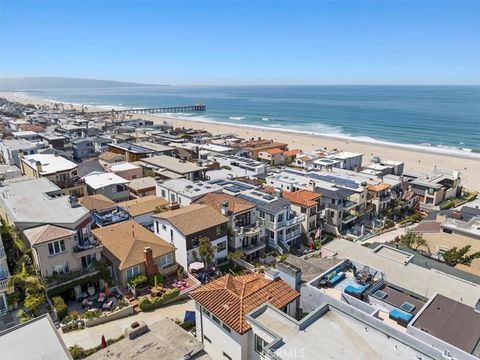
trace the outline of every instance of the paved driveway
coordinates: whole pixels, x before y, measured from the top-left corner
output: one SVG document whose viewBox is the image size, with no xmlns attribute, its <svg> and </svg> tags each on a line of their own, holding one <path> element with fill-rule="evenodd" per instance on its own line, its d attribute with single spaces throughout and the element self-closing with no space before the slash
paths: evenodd
<svg viewBox="0 0 480 360">
<path fill-rule="evenodd" d="M 169 305 L 164 307 L 159 308 L 152 312 L 141 312 L 135 315 L 124 318 L 93 327 L 74 331 L 64 334 L 60 332 L 63 340 L 68 347 L 76 344 L 86 349 L 94 347 L 100 344 L 102 335 L 107 339 L 115 338 L 124 333 L 124 329 L 129 327 L 131 323 L 143 321 L 148 325 L 157 322 L 158 320 L 166 318 L 183 320 L 186 310 L 194 311 L 194 301 L 191 299 L 187 299 Z"/>
</svg>

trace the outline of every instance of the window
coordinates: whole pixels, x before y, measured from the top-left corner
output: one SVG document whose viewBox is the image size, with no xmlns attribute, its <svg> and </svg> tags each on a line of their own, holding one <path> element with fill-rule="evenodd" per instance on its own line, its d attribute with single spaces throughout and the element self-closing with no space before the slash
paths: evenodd
<svg viewBox="0 0 480 360">
<path fill-rule="evenodd" d="M 231 333 L 231 331 L 230 327 L 225 324 L 222 324 L 223 329 L 227 331 L 229 333 Z"/>
<path fill-rule="evenodd" d="M 216 251 L 219 252 L 224 251 L 226 248 L 226 241 L 222 241 L 224 242 L 218 243 Z"/>
<path fill-rule="evenodd" d="M 166 198 L 166 194 L 165 190 L 162 189 L 161 192 L 161 196 L 162 198 Z"/>
<path fill-rule="evenodd" d="M 203 308 L 203 313 L 207 315 L 208 316 L 210 316 L 210 313 L 207 309 Z"/>
<path fill-rule="evenodd" d="M 212 342 L 206 335 L 202 336 L 204 337 L 204 339 L 210 343 L 212 343 Z"/>
<path fill-rule="evenodd" d="M 259 210 L 259 217 L 263 219 L 265 219 L 265 212 L 261 210 L 260 212 Z"/>
<path fill-rule="evenodd" d="M 270 214 L 268 214 L 269 218 L 269 221 L 273 223 L 274 221 L 274 215 Z"/>
<path fill-rule="evenodd" d="M 48 244 L 49 255 L 52 256 L 66 251 L 65 241 L 63 240 L 58 240 L 60 241 L 55 241 Z"/>
<path fill-rule="evenodd" d="M 278 223 L 281 223 L 283 220 L 283 214 L 279 214 L 278 217 Z"/>
<path fill-rule="evenodd" d="M 174 234 L 173 229 L 170 229 L 170 238 L 172 244 L 174 241 Z"/>
<path fill-rule="evenodd" d="M 224 231 L 224 225 L 220 225 L 216 227 L 216 236 L 221 236 Z"/>
<path fill-rule="evenodd" d="M 257 335 L 255 335 L 255 351 L 260 354 L 263 355 L 265 355 L 265 351 L 264 349 L 267 344 L 267 342 L 265 341 Z"/>
<path fill-rule="evenodd" d="M 233 360 L 232 359 L 229 355 L 224 352 L 223 353 L 223 357 L 224 357 L 229 360 Z"/>
<path fill-rule="evenodd" d="M 165 224 L 162 224 L 162 228 L 165 232 L 167 228 Z"/>
<path fill-rule="evenodd" d="M 153 223 L 155 224 L 155 232 L 158 233 L 159 231 L 158 222 Z"/>
<path fill-rule="evenodd" d="M 301 207 L 301 213 L 304 214 L 306 213 L 306 208 L 305 207 Z"/>
<path fill-rule="evenodd" d="M 134 266 L 136 267 L 128 268 L 126 272 L 127 275 L 127 279 L 130 279 L 140 274 L 140 271 L 139 266 Z"/>
<path fill-rule="evenodd" d="M 214 315 L 212 315 L 212 319 L 219 324 L 220 324 L 220 320 Z"/>
<path fill-rule="evenodd" d="M 173 263 L 173 255 L 172 253 L 168 253 L 160 258 L 160 266 L 163 268 L 165 268 L 169 266 Z"/>
</svg>

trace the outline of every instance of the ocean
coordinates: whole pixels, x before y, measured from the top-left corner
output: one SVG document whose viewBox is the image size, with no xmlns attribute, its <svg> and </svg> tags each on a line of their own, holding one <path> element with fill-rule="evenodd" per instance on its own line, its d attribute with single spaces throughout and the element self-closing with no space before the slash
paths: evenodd
<svg viewBox="0 0 480 360">
<path fill-rule="evenodd" d="M 187 86 L 147 86 L 141 87 L 78 89 L 48 89 L 28 93 L 29 96 L 70 103 L 121 108 L 189 105 L 199 102 L 207 106 L 207 112 L 191 114 L 173 114 L 179 117 L 194 120 L 219 122 L 300 132 L 315 133 L 362 141 L 411 145 L 415 148 L 434 147 L 439 149 L 480 153 L 480 86 Z"/>
</svg>

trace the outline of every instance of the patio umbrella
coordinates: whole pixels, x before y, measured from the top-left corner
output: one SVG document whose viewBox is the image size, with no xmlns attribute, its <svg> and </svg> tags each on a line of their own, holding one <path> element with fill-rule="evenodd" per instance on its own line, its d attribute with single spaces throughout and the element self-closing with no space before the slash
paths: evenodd
<svg viewBox="0 0 480 360">
<path fill-rule="evenodd" d="M 315 239 L 320 239 L 321 237 L 322 232 L 320 228 L 318 228 L 315 235 Z"/>
<path fill-rule="evenodd" d="M 107 343 L 105 338 L 103 334 L 101 340 L 101 345 L 102 349 L 106 348 L 107 347 Z"/>
<path fill-rule="evenodd" d="M 204 264 L 201 262 L 194 262 L 189 265 L 189 269 L 190 271 L 194 270 L 196 271 L 200 270 L 204 268 Z"/>
</svg>

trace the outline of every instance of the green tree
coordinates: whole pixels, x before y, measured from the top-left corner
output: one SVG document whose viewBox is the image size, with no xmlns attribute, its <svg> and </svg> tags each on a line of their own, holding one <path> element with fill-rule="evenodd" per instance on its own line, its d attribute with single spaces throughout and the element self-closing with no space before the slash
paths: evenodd
<svg viewBox="0 0 480 360">
<path fill-rule="evenodd" d="M 228 253 L 227 258 L 232 261 L 243 258 L 244 254 L 241 250 L 236 250 L 236 251 Z"/>
<path fill-rule="evenodd" d="M 203 259 L 205 267 L 207 267 L 211 264 L 215 254 L 216 248 L 211 242 L 209 238 L 207 237 L 201 237 L 199 241 L 199 254 L 202 259 Z"/>
<path fill-rule="evenodd" d="M 400 239 L 400 244 L 414 250 L 416 250 L 421 246 L 429 247 L 427 241 L 423 238 L 423 234 L 419 233 L 417 233 L 407 232 L 406 234 L 401 236 Z"/>
<path fill-rule="evenodd" d="M 14 287 L 16 286 L 22 288 L 26 294 L 32 294 L 43 293 L 45 290 L 45 286 L 42 281 L 39 277 L 35 275 L 30 273 L 27 269 L 25 261 L 22 265 L 22 270 L 18 273 L 13 275 L 8 279 L 7 286 L 10 287 Z"/>
<path fill-rule="evenodd" d="M 24 303 L 25 307 L 29 309 L 33 315 L 33 316 L 37 316 L 38 311 L 41 306 L 45 301 L 45 295 L 42 293 L 27 293 Z"/>
<path fill-rule="evenodd" d="M 470 250 L 471 245 L 467 245 L 459 249 L 456 247 L 451 248 L 443 254 L 443 258 L 446 263 L 452 266 L 459 264 L 470 265 L 473 260 L 480 257 L 480 251 L 467 255 Z"/>
</svg>

